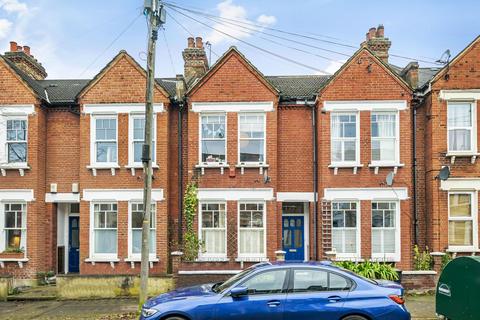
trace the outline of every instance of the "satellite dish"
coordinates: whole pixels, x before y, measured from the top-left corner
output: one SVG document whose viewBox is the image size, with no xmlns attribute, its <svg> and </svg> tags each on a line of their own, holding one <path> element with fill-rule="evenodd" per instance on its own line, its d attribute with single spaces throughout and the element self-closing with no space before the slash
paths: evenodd
<svg viewBox="0 0 480 320">
<path fill-rule="evenodd" d="M 448 166 L 444 166 L 440 171 L 437 177 L 442 181 L 448 180 L 448 179 L 450 175 L 450 170 Z"/>
<path fill-rule="evenodd" d="M 394 172 L 390 172 L 387 176 L 386 178 L 386 182 L 387 186 L 391 186 L 393 185 L 395 173 Z"/>
</svg>

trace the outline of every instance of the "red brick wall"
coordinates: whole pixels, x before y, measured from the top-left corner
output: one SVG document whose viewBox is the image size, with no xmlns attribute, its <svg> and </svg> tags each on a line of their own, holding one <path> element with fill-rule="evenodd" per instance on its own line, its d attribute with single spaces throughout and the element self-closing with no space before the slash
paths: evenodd
<svg viewBox="0 0 480 320">
<path fill-rule="evenodd" d="M 118 163 L 121 168 L 116 170 L 116 175 L 112 176 L 110 170 L 97 170 L 97 176 L 93 176 L 92 171 L 86 168 L 90 163 L 90 115 L 82 113 L 84 104 L 117 103 L 145 103 L 145 91 L 146 79 L 145 75 L 128 56 L 120 54 L 90 88 L 86 90 L 79 99 L 81 113 L 80 120 L 80 145 L 79 176 L 81 189 L 143 189 L 143 170 L 136 169 L 135 177 L 131 175 L 131 170 L 124 168 L 128 163 L 128 114 L 124 113 L 118 114 Z M 156 145 L 156 159 L 159 169 L 154 169 L 153 188 L 163 188 L 165 201 L 157 202 L 157 255 L 160 259 L 160 263 L 155 263 L 151 273 L 159 273 L 166 272 L 168 259 L 168 229 L 169 171 L 169 150 L 168 146 L 170 135 L 169 113 L 170 109 L 169 100 L 157 86 L 154 93 L 154 103 L 164 103 L 165 111 L 157 114 L 156 121 L 157 138 Z M 122 261 L 127 257 L 127 225 L 128 207 L 126 202 L 118 202 L 118 256 L 121 262 L 116 264 L 115 272 L 109 264 L 101 263 L 94 265 L 83 262 L 89 255 L 89 221 L 90 213 L 89 202 L 82 201 L 80 205 L 80 226 L 81 230 L 80 243 L 80 272 L 86 274 L 121 273 L 138 273 L 140 264 L 136 263 L 136 269 L 131 269 L 130 264 Z"/>
<path fill-rule="evenodd" d="M 28 203 L 27 208 L 27 258 L 30 260 L 24 264 L 21 269 L 16 262 L 5 262 L 5 269 L 0 269 L 0 274 L 10 274 L 20 278 L 34 278 L 37 272 L 45 271 L 47 267 L 44 262 L 49 259 L 49 253 L 45 246 L 45 240 L 48 235 L 46 228 L 48 222 L 45 217 L 44 188 L 45 175 L 46 121 L 46 112 L 44 108 L 40 106 L 40 102 L 29 88 L 1 61 L 0 64 L 0 86 L 2 93 L 0 96 L 0 104 L 10 105 L 15 104 L 20 104 L 35 105 L 35 113 L 28 116 L 28 163 L 31 169 L 25 170 L 25 174 L 22 178 L 18 171 L 12 170 L 7 171 L 6 177 L 0 176 L 0 189 L 33 189 L 34 193 L 35 201 Z"/>
<path fill-rule="evenodd" d="M 440 99 L 440 90 L 471 89 L 476 89 L 480 88 L 480 42 L 478 41 L 469 48 L 457 59 L 450 64 L 447 78 L 444 73 L 432 84 L 430 92 L 423 105 L 426 114 L 425 157 L 425 190 L 427 238 L 427 244 L 432 251 L 444 251 L 448 246 L 448 192 L 440 190 L 440 182 L 435 178 L 442 166 L 447 165 L 451 168 L 451 178 L 465 177 L 478 178 L 480 174 L 480 164 L 478 160 L 472 165 L 470 157 L 457 158 L 454 164 L 450 164 L 450 158 L 446 158 L 447 148 L 447 102 Z M 478 115 L 480 111 L 480 104 L 477 100 L 477 129 L 480 124 L 480 119 Z M 477 145 L 480 137 L 480 130 L 477 130 Z M 478 247 L 478 243 L 474 245 Z"/>
<path fill-rule="evenodd" d="M 343 71 L 322 90 L 319 99 L 319 112 L 321 110 L 325 101 L 372 100 L 407 100 L 407 109 L 399 112 L 400 126 L 400 162 L 406 166 L 398 168 L 393 187 L 407 187 L 409 196 L 412 197 L 412 116 L 410 105 L 412 94 L 411 90 L 397 79 L 367 52 L 363 51 L 346 66 Z M 360 113 L 360 162 L 364 166 L 358 169 L 357 175 L 353 175 L 353 169 L 338 169 L 338 174 L 334 175 L 334 170 L 328 167 L 331 161 L 330 113 L 319 113 L 318 129 L 319 167 L 319 192 L 321 198 L 324 188 L 376 188 L 385 187 L 385 178 L 394 168 L 380 168 L 378 174 L 374 174 L 374 169 L 367 166 L 371 161 L 371 127 L 369 110 Z M 412 214 L 413 204 L 408 200 L 401 203 L 401 214 L 402 262 L 397 265 L 409 268 L 411 263 L 412 231 Z M 362 201 L 362 230 L 361 234 L 362 258 L 370 257 L 371 243 L 370 213 L 371 209 L 368 201 Z M 321 238 L 319 238 L 319 249 L 320 245 Z"/>
</svg>

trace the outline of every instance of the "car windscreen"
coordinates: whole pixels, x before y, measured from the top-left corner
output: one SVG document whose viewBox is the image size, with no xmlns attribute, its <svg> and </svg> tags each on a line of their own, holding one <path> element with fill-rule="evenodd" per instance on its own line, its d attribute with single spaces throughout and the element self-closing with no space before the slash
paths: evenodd
<svg viewBox="0 0 480 320">
<path fill-rule="evenodd" d="M 250 267 L 235 275 L 219 285 L 212 288 L 213 291 L 217 293 L 224 291 L 235 283 L 247 276 L 252 272 L 254 271 L 254 268 Z"/>
</svg>

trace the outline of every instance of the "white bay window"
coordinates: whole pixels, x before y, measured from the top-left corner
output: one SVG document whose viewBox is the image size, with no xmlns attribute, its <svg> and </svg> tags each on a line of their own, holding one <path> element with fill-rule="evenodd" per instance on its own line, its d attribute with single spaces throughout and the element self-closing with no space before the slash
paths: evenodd
<svg viewBox="0 0 480 320">
<path fill-rule="evenodd" d="M 106 203 L 93 203 L 92 208 L 93 222 L 91 220 L 93 237 L 91 239 L 91 255 L 95 258 L 105 259 L 116 258 L 117 256 L 117 213 L 118 215 L 117 207 L 117 203 Z"/>
<path fill-rule="evenodd" d="M 227 256 L 226 247 L 226 203 L 213 203 L 201 203 L 200 208 L 199 222 L 200 228 L 200 239 L 203 245 L 201 255 L 202 258 L 207 258 L 211 257 L 216 258 L 223 258 Z"/>
<path fill-rule="evenodd" d="M 200 158 L 202 163 L 211 165 L 225 163 L 226 161 L 226 118 L 225 114 L 205 114 L 200 116 Z"/>
<path fill-rule="evenodd" d="M 371 151 L 372 163 L 386 164 L 391 163 L 389 164 L 399 163 L 399 147 L 398 130 L 399 126 L 398 121 L 398 113 L 394 112 L 376 112 L 371 114 Z"/>
<path fill-rule="evenodd" d="M 477 226 L 476 217 L 475 193 L 473 192 L 450 192 L 448 204 L 449 205 L 448 236 L 448 240 L 449 248 L 474 248 L 477 246 L 475 242 Z"/>
<path fill-rule="evenodd" d="M 332 164 L 359 164 L 359 136 L 358 113 L 331 113 L 331 160 Z"/>
<path fill-rule="evenodd" d="M 332 247 L 336 250 L 338 258 L 355 258 L 359 257 L 359 245 L 358 241 L 359 233 L 358 221 L 359 205 L 357 202 L 341 201 L 336 201 L 332 203 Z"/>
<path fill-rule="evenodd" d="M 400 255 L 399 232 L 399 212 L 398 214 L 399 207 L 398 203 L 393 201 L 375 201 L 371 203 L 372 215 L 372 257 L 389 261 L 400 261 L 399 253 Z"/>
<path fill-rule="evenodd" d="M 239 113 L 239 163 L 266 163 L 266 136 L 265 125 L 266 118 L 264 113 L 260 114 L 254 113 Z"/>
<path fill-rule="evenodd" d="M 143 203 L 132 202 L 134 203 L 129 203 L 130 208 L 129 223 L 130 230 L 129 231 L 129 254 L 130 258 L 140 258 L 141 253 L 142 241 L 142 231 L 144 208 Z M 152 203 L 150 214 L 150 225 L 149 246 L 149 250 L 150 258 L 156 258 L 156 205 Z"/>
<path fill-rule="evenodd" d="M 468 102 L 448 102 L 447 108 L 448 110 L 447 115 L 448 119 L 447 123 L 448 131 L 448 153 L 453 155 L 458 154 L 474 154 L 477 152 L 476 129 L 476 119 L 475 104 Z"/>
<path fill-rule="evenodd" d="M 0 217 L 2 217 L 0 224 L 0 233 L 2 234 L 2 238 L 0 242 L 0 252 L 5 251 L 25 252 L 26 246 L 26 229 L 27 224 L 26 209 L 27 205 L 24 203 L 3 203 L 0 212 Z"/>
<path fill-rule="evenodd" d="M 254 258 L 264 258 L 266 255 L 266 220 L 265 203 L 261 202 L 239 202 L 239 234 L 238 238 L 239 244 L 239 257 Z"/>
</svg>

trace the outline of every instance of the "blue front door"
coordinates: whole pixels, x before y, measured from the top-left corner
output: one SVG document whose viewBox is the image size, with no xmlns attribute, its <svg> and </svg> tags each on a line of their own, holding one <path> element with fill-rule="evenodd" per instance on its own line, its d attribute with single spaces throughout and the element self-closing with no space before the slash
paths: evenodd
<svg viewBox="0 0 480 320">
<path fill-rule="evenodd" d="M 286 253 L 285 259 L 288 261 L 301 261 L 305 260 L 304 251 L 304 216 L 283 216 L 282 219 L 283 233 L 282 231 L 283 239 L 283 249 Z"/>
<path fill-rule="evenodd" d="M 68 259 L 68 272 L 73 273 L 79 273 L 79 217 L 69 217 L 69 236 Z"/>
</svg>

